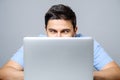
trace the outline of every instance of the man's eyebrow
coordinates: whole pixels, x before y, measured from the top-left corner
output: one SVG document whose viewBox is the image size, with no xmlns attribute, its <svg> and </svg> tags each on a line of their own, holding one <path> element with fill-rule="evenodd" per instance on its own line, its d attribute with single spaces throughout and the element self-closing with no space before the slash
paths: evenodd
<svg viewBox="0 0 120 80">
<path fill-rule="evenodd" d="M 70 29 L 64 29 L 61 31 L 70 31 Z"/>
<path fill-rule="evenodd" d="M 52 28 L 47 29 L 50 31 L 58 31 Z"/>
<path fill-rule="evenodd" d="M 56 29 L 50 28 L 47 30 L 54 30 Z"/>
</svg>

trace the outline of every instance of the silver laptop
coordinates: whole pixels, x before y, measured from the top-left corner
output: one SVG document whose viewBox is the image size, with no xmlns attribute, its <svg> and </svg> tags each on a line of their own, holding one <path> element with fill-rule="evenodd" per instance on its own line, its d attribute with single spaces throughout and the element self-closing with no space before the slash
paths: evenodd
<svg viewBox="0 0 120 80">
<path fill-rule="evenodd" d="M 93 39 L 89 37 L 79 38 L 57 38 L 39 37 L 25 37 L 24 40 L 24 60 L 25 64 L 24 69 L 24 80 L 93 80 Z"/>
</svg>

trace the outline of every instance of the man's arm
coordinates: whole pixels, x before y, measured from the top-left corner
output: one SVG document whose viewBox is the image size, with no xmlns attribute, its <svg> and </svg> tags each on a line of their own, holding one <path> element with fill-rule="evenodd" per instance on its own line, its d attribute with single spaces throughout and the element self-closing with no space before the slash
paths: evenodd
<svg viewBox="0 0 120 80">
<path fill-rule="evenodd" d="M 9 62 L 3 66 L 0 70 L 0 80 L 24 80 L 23 68 L 17 63 L 11 60 Z"/>
<path fill-rule="evenodd" d="M 99 71 L 95 71 L 94 74 L 94 80 L 120 80 L 120 68 L 114 61 L 109 63 Z"/>
</svg>

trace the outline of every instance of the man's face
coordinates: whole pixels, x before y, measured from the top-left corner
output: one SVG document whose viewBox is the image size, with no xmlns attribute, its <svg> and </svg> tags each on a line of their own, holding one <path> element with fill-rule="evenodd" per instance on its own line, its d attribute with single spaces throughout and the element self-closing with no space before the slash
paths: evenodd
<svg viewBox="0 0 120 80">
<path fill-rule="evenodd" d="M 77 27 L 74 29 L 72 24 L 70 20 L 67 20 L 60 19 L 56 20 L 49 20 L 48 23 L 46 30 L 47 36 L 50 37 L 74 37 L 76 33 L 77 29 Z"/>
</svg>

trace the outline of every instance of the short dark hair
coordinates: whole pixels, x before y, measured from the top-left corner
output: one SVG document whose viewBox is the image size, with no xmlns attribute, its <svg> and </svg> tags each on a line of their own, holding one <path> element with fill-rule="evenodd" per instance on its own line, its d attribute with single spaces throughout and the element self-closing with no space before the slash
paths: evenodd
<svg viewBox="0 0 120 80">
<path fill-rule="evenodd" d="M 48 21 L 54 19 L 58 19 L 71 20 L 74 30 L 76 26 L 76 16 L 74 11 L 68 6 L 61 4 L 57 4 L 59 5 L 54 5 L 49 9 L 45 15 L 45 28 L 47 28 Z"/>
</svg>

